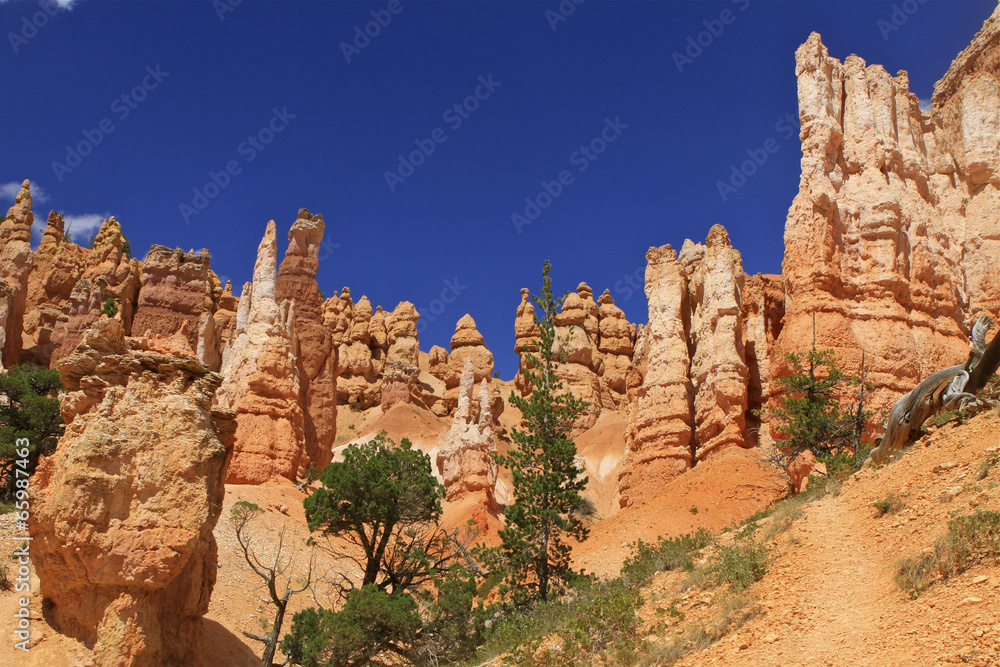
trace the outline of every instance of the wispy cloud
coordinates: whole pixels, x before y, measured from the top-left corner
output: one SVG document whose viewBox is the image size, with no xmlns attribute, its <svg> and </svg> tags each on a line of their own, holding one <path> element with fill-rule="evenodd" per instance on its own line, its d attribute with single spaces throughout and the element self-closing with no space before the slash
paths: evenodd
<svg viewBox="0 0 1000 667">
<path fill-rule="evenodd" d="M 919 108 L 924 111 L 929 111 L 931 108 L 931 99 L 925 99 L 921 98 L 919 101 Z"/>
<path fill-rule="evenodd" d="M 70 234 L 75 243 L 86 243 L 89 237 L 97 232 L 104 220 L 111 216 L 109 212 L 102 213 L 75 215 L 64 215 L 64 231 Z M 36 214 L 32 228 L 34 238 L 41 238 L 47 224 L 48 216 Z"/>
<path fill-rule="evenodd" d="M 73 7 L 79 0 L 48 0 L 48 2 L 54 4 L 63 9 L 67 10 L 71 10 Z M 0 0 L 0 4 L 5 4 L 10 2 L 21 1 L 23 0 Z"/>
<path fill-rule="evenodd" d="M 71 234 L 75 242 L 85 241 L 89 236 L 95 234 L 104 220 L 110 217 L 110 213 L 74 215 L 64 215 L 65 231 Z M 41 228 L 44 229 L 44 222 Z"/>
<path fill-rule="evenodd" d="M 7 201 L 13 202 L 23 183 L 17 181 L 0 184 L 0 199 Z M 48 194 L 42 187 L 31 181 L 31 192 L 33 201 L 44 202 L 48 200 Z M 4 0 L 0 0 L 1 4 Z"/>
</svg>

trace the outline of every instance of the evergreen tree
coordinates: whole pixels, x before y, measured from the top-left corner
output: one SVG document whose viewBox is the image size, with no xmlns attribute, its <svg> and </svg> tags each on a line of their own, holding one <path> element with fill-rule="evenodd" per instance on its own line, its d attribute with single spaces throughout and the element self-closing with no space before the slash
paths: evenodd
<svg viewBox="0 0 1000 667">
<path fill-rule="evenodd" d="M 118 306 L 113 298 L 110 297 L 103 303 L 101 313 L 106 315 L 110 318 L 114 318 L 119 310 Z"/>
<path fill-rule="evenodd" d="M 311 531 L 321 530 L 334 539 L 328 548 L 335 557 L 354 562 L 362 573 L 359 581 L 344 578 L 342 585 L 344 605 L 337 611 L 315 607 L 294 614 L 291 632 L 282 640 L 281 649 L 302 667 L 406 664 L 425 665 L 452 662 L 467 656 L 474 649 L 477 633 L 471 618 L 476 579 L 458 563 L 466 547 L 455 532 L 450 535 L 438 526 L 444 490 L 432 474 L 429 456 L 416 449 L 405 437 L 397 447 L 383 432 L 368 442 L 346 448 L 343 462 L 329 464 L 320 477 L 322 485 L 303 502 Z"/>
<path fill-rule="evenodd" d="M 801 453 L 809 451 L 819 460 L 826 462 L 831 473 L 833 469 L 860 468 L 869 449 L 862 441 L 866 427 L 873 415 L 865 406 L 866 397 L 871 388 L 862 356 L 862 374 L 860 379 L 846 373 L 837 366 L 833 349 L 817 350 L 814 341 L 812 348 L 804 354 L 791 352 L 785 355 L 786 360 L 793 368 L 792 374 L 775 380 L 775 384 L 781 392 L 783 406 L 767 413 L 775 422 L 775 445 L 779 452 L 778 463 L 785 466 Z M 853 385 L 859 386 L 857 397 L 852 406 L 845 410 L 840 403 L 846 388 Z"/>
<path fill-rule="evenodd" d="M 437 526 L 442 510 L 443 486 L 433 477 L 429 456 L 417 449 L 404 437 L 398 447 L 383 432 L 368 442 L 349 446 L 344 450 L 344 461 L 329 464 L 320 475 L 322 486 L 305 499 L 304 506 L 311 531 L 321 530 L 331 536 L 343 539 L 354 546 L 337 554 L 355 561 L 363 573 L 360 586 L 374 585 L 379 589 L 390 593 L 418 587 L 432 578 L 436 570 L 448 567 L 450 547 L 446 533 Z"/>
<path fill-rule="evenodd" d="M 61 387 L 58 371 L 23 365 L 12 368 L 7 375 L 0 374 L 0 499 L 12 500 L 17 492 L 16 481 L 20 478 L 15 472 L 16 468 L 25 470 L 29 475 L 33 474 L 40 456 L 52 454 L 63 431 L 64 424 L 59 411 L 58 393 Z M 19 449 L 23 451 L 26 438 L 28 454 L 26 459 L 18 454 Z"/>
<path fill-rule="evenodd" d="M 568 538 L 584 541 L 590 533 L 577 513 L 583 504 L 580 493 L 589 481 L 575 464 L 576 446 L 569 438 L 574 422 L 589 404 L 568 393 L 558 393 L 562 386 L 555 373 L 557 365 L 566 361 L 568 340 L 557 341 L 554 318 L 566 297 L 555 298 L 551 291 L 550 264 L 546 261 L 543 267 L 542 295 L 532 298 L 536 305 L 535 320 L 539 333 L 533 353 L 528 353 L 523 374 L 532 388 L 530 397 L 511 395 L 509 400 L 523 414 L 522 429 L 512 429 L 514 448 L 506 455 L 494 455 L 495 461 L 511 471 L 514 501 L 505 511 L 506 526 L 498 532 L 503 544 L 484 553 L 489 561 L 498 564 L 504 575 L 502 593 L 511 595 L 511 601 L 518 606 L 537 600 L 545 601 L 574 575 L 570 567 Z"/>
<path fill-rule="evenodd" d="M 805 451 L 810 451 L 818 458 L 831 454 L 849 441 L 851 416 L 843 413 L 837 395 L 841 387 L 851 379 L 836 366 L 833 350 L 818 350 L 814 347 L 804 354 L 787 352 L 786 359 L 794 369 L 791 375 L 777 379 L 775 383 L 784 395 L 782 407 L 774 410 L 771 414 L 778 424 L 776 430 L 783 438 L 776 440 L 779 449 L 791 458 Z"/>
</svg>

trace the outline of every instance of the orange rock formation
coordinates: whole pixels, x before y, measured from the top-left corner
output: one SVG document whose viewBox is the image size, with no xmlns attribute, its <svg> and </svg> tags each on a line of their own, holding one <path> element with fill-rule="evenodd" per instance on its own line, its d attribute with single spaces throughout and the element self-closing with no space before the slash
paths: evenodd
<svg viewBox="0 0 1000 667">
<path fill-rule="evenodd" d="M 55 627 L 92 645 L 96 665 L 158 666 L 164 664 L 193 664 L 199 653 L 202 624 L 216 576 L 216 544 L 212 532 L 221 511 L 226 461 L 232 446 L 232 413 L 211 407 L 212 396 L 221 378 L 191 356 L 174 356 L 168 343 L 125 337 L 123 325 L 116 319 L 102 319 L 86 332 L 78 349 L 57 364 L 66 393 L 60 408 L 68 426 L 54 455 L 42 460 L 32 484 L 35 491 L 31 524 L 33 562 Z"/>
</svg>

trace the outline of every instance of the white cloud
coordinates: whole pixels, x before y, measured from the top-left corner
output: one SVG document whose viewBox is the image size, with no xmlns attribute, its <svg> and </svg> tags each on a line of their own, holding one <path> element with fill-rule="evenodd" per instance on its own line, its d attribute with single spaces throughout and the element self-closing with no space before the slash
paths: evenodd
<svg viewBox="0 0 1000 667">
<path fill-rule="evenodd" d="M 921 98 L 919 101 L 919 108 L 924 111 L 929 111 L 931 108 L 931 99 L 925 99 Z"/>
<path fill-rule="evenodd" d="M 0 184 L 0 199 L 13 202 L 22 185 L 21 181 L 16 181 Z M 33 201 L 44 202 L 48 200 L 48 194 L 43 188 L 34 182 L 31 182 L 31 191 Z"/>
<path fill-rule="evenodd" d="M 86 245 L 90 236 L 96 234 L 104 220 L 110 217 L 110 213 L 96 213 L 98 214 L 64 215 L 64 230 L 71 234 L 74 243 Z M 32 227 L 34 237 L 40 239 L 46 227 L 48 215 L 36 215 Z"/>
<path fill-rule="evenodd" d="M 70 233 L 75 243 L 86 243 L 90 235 L 95 234 L 104 220 L 111 216 L 109 212 L 97 214 L 71 215 L 64 215 L 65 231 Z M 44 222 L 41 228 L 44 229 Z"/>
</svg>

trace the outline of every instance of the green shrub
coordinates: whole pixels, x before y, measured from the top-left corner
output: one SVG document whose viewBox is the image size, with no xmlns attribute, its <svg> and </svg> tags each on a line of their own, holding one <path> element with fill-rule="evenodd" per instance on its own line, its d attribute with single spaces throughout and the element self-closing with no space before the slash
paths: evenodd
<svg viewBox="0 0 1000 667">
<path fill-rule="evenodd" d="M 990 452 L 982 462 L 977 474 L 977 480 L 983 480 L 988 476 L 990 469 L 1000 461 L 1000 453 L 993 451 L 995 452 Z"/>
<path fill-rule="evenodd" d="M 656 546 L 639 540 L 629 545 L 632 553 L 624 562 L 620 575 L 628 582 L 640 585 L 658 572 L 679 569 L 691 570 L 694 566 L 694 556 L 712 541 L 711 535 L 706 529 L 702 528 L 695 533 L 669 538 L 660 537 Z"/>
<path fill-rule="evenodd" d="M 101 310 L 101 313 L 108 316 L 110 318 L 114 318 L 119 311 L 119 309 L 114 299 L 109 297 L 104 303 Z"/>
<path fill-rule="evenodd" d="M 598 655 L 604 664 L 631 664 L 635 651 L 641 642 L 639 635 L 640 620 L 635 612 L 644 600 L 639 589 L 626 586 L 620 578 L 613 581 L 593 584 L 591 590 L 584 592 L 574 606 L 578 607 L 577 613 L 573 614 L 568 629 L 568 636 L 564 644 L 564 651 L 574 664 L 593 663 Z"/>
<path fill-rule="evenodd" d="M 937 426 L 939 427 L 952 421 L 956 421 L 960 424 L 970 417 L 972 413 L 966 410 L 950 410 L 940 412 L 929 418 L 925 423 L 926 425 Z"/>
<path fill-rule="evenodd" d="M 766 574 L 768 566 L 768 553 L 765 545 L 751 538 L 735 539 L 732 544 L 721 547 L 715 555 L 708 571 L 718 583 L 729 583 L 734 591 L 744 591 Z"/>
</svg>

